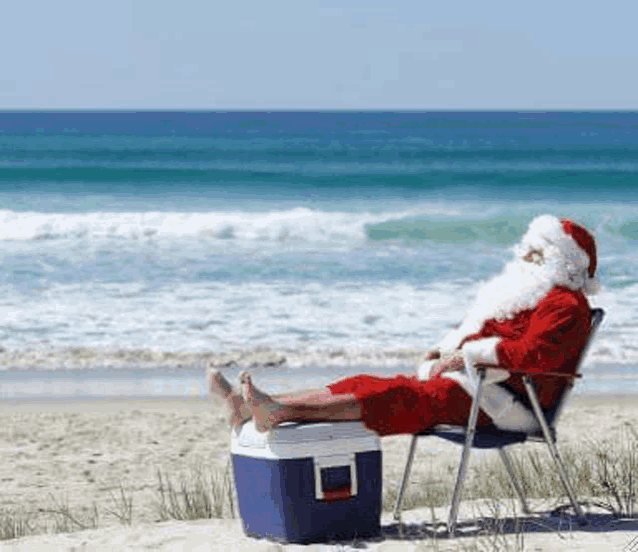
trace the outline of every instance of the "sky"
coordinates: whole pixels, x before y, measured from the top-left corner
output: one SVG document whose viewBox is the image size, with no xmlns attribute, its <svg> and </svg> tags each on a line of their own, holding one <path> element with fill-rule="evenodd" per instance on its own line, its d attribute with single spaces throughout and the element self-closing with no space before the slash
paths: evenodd
<svg viewBox="0 0 638 552">
<path fill-rule="evenodd" d="M 4 3 L 0 25 L 0 110 L 27 109 L 226 109 L 279 110 L 283 109 L 504 110 L 638 110 L 638 3 L 634 0 L 537 0 L 531 3 L 508 0 L 396 0 L 383 2 L 375 0 L 111 0 L 105 3 L 82 0 L 25 0 Z"/>
</svg>

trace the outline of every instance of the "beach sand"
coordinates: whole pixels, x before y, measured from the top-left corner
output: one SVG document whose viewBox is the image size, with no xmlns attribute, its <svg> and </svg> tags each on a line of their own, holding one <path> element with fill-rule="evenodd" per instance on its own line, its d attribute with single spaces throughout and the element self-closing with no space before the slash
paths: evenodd
<svg viewBox="0 0 638 552">
<path fill-rule="evenodd" d="M 68 533 L 34 535 L 0 543 L 0 550 L 274 550 L 355 549 L 354 545 L 281 545 L 244 536 L 239 518 L 189 521 L 159 521 L 158 471 L 176 483 L 192 475 L 195 468 L 222 473 L 228 469 L 230 439 L 225 408 L 217 399 L 153 400 L 102 400 L 11 402 L 0 402 L 0 511 L 54 509 L 65 503 L 74 512 L 89 512 L 95 506 L 100 514 L 98 528 Z M 526 550 L 632 550 L 630 542 L 638 533 L 638 520 L 620 520 L 600 511 L 595 525 L 582 528 L 565 526 L 565 522 L 547 516 L 549 506 L 537 503 L 534 511 L 545 508 L 544 529 L 526 530 L 522 533 Z M 615 438 L 638 419 L 638 396 L 573 396 L 558 426 L 559 446 L 567 447 L 592 439 Z M 402 534 L 388 511 L 382 517 L 384 538 L 364 544 L 371 550 L 436 550 L 426 527 L 433 512 L 422 508 L 406 511 L 404 518 L 408 532 Z M 433 467 L 456 470 L 460 448 L 433 438 L 420 440 L 412 481 L 422 483 L 431 480 Z M 396 488 L 408 448 L 409 436 L 382 438 L 384 489 Z M 440 550 L 455 550 L 460 546 L 479 542 L 480 527 L 468 528 L 468 536 L 437 540 Z M 123 524 L 117 514 L 117 503 L 121 488 L 132 501 L 132 524 Z M 460 519 L 477 519 L 477 513 L 490 516 L 478 502 L 463 502 Z M 446 519 L 446 508 L 439 508 L 434 511 L 438 520 Z M 514 507 L 511 502 L 503 500 L 504 511 Z M 495 452 L 472 455 L 471 461 Z M 533 445 L 545 455 L 545 445 Z"/>
</svg>

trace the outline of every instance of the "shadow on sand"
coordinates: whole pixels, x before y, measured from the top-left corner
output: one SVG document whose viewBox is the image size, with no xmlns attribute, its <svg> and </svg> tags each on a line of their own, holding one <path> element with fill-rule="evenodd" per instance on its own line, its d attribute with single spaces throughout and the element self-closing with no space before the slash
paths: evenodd
<svg viewBox="0 0 638 552">
<path fill-rule="evenodd" d="M 621 517 L 613 513 L 592 512 L 586 513 L 584 520 L 563 508 L 557 508 L 550 511 L 525 515 L 505 516 L 491 515 L 478 517 L 472 520 L 459 521 L 452 537 L 448 532 L 446 523 L 441 521 L 427 522 L 407 522 L 382 525 L 382 540 L 404 540 L 445 539 L 463 537 L 483 537 L 491 535 L 517 535 L 537 533 L 554 533 L 558 535 L 577 531 L 595 533 L 622 531 L 638 531 L 638 517 Z"/>
</svg>

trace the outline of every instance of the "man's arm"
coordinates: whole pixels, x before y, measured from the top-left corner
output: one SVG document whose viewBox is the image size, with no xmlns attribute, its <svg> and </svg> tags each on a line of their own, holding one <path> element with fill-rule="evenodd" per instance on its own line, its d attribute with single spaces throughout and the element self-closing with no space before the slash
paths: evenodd
<svg viewBox="0 0 638 552">
<path fill-rule="evenodd" d="M 526 370 L 530 368 L 534 371 L 553 372 L 564 371 L 565 362 L 580 355 L 588 337 L 589 329 L 589 308 L 584 309 L 572 295 L 563 294 L 554 294 L 540 303 L 531 316 L 529 327 L 525 333 L 517 338 L 492 337 L 466 343 L 463 348 L 472 362 L 479 364 L 488 364 L 514 370 Z"/>
<path fill-rule="evenodd" d="M 586 343 L 589 333 L 589 309 L 585 313 L 578 304 L 556 305 L 550 303 L 541 307 L 533 314 L 528 331 L 518 339 L 512 340 L 502 339 L 496 347 L 499 365 L 512 369 L 548 372 L 563 372 L 567 361 L 579 357 Z"/>
</svg>

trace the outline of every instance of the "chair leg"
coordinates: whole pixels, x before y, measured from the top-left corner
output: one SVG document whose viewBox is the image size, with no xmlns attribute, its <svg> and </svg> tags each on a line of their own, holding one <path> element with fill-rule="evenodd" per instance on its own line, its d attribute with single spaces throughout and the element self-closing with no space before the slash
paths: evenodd
<svg viewBox="0 0 638 552">
<path fill-rule="evenodd" d="M 554 442 L 550 439 L 546 437 L 546 441 L 559 472 L 559 475 L 573 507 L 578 517 L 586 521 L 586 518 L 582 509 L 575 498 L 575 494 L 572 488 L 564 465 Z"/>
<path fill-rule="evenodd" d="M 479 406 L 482 392 L 482 387 L 486 372 L 482 369 L 479 373 L 479 380 L 475 396 L 473 400 L 466 431 L 466 440 L 462 451 L 461 458 L 448 519 L 448 531 L 451 537 L 455 532 L 462 489 L 465 477 L 470 453 L 474 439 L 479 410 Z"/>
<path fill-rule="evenodd" d="M 509 456 L 503 448 L 499 448 L 498 450 L 503 463 L 510 477 L 510 479 L 515 490 L 519 497 L 523 513 L 529 516 L 530 512 L 526 500 L 518 481 L 514 473 L 511 461 L 510 462 Z"/>
<path fill-rule="evenodd" d="M 415 452 L 418 437 L 413 434 L 404 471 L 398 495 L 396 501 L 393 516 L 395 521 L 400 521 L 401 517 L 401 506 L 404 493 L 406 488 L 410 473 Z"/>
<path fill-rule="evenodd" d="M 550 429 L 543 413 L 531 380 L 528 376 L 524 376 L 523 380 L 538 421 L 541 426 L 542 432 L 551 454 L 558 469 L 561 480 L 577 516 L 586 522 L 586 518 L 583 511 L 578 503 L 568 478 L 567 473 L 556 446 Z"/>
<path fill-rule="evenodd" d="M 448 521 L 448 531 L 451 537 L 455 532 L 462 490 L 467 468 L 471 446 L 465 445 L 462 451 L 456 483 L 454 488 Z"/>
</svg>

